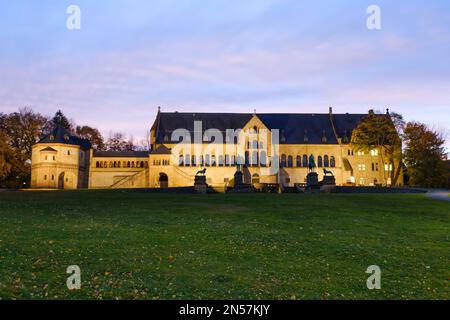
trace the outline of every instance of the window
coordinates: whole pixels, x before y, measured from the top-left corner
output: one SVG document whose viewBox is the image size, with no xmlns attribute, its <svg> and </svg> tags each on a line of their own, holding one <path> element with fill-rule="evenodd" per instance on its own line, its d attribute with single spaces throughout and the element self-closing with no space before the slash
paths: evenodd
<svg viewBox="0 0 450 320">
<path fill-rule="evenodd" d="M 99 162 L 97 160 L 96 164 L 96 168 L 99 168 L 100 166 Z"/>
<path fill-rule="evenodd" d="M 221 167 L 225 166 L 224 165 L 224 156 L 222 155 L 219 156 L 219 161 L 218 165 Z"/>
<path fill-rule="evenodd" d="M 252 160 L 252 165 L 253 167 L 257 167 L 258 165 L 258 159 L 259 161 L 258 157 L 259 159 L 258 155 L 258 151 L 253 151 L 252 153 L 252 157 L 251 162 Z"/>
<path fill-rule="evenodd" d="M 318 159 L 318 167 L 321 168 L 323 167 L 323 160 L 322 156 L 319 156 Z"/>
<path fill-rule="evenodd" d="M 285 154 L 284 153 L 281 157 L 281 161 L 280 165 L 282 168 L 286 167 L 287 158 Z"/>
<path fill-rule="evenodd" d="M 392 164 L 385 164 L 385 171 L 389 171 L 389 172 L 393 170 L 393 168 Z"/>
<path fill-rule="evenodd" d="M 206 155 L 205 158 L 205 165 L 209 167 L 211 163 L 210 160 L 210 155 Z"/>
<path fill-rule="evenodd" d="M 324 167 L 327 168 L 330 166 L 329 159 L 328 155 L 325 155 L 324 158 Z"/>
<path fill-rule="evenodd" d="M 288 158 L 288 165 L 286 165 L 290 168 L 294 167 L 293 166 L 293 158 L 294 157 L 290 156 Z"/>
<path fill-rule="evenodd" d="M 304 168 L 308 167 L 308 157 L 307 155 L 303 155 L 303 159 L 302 163 L 303 167 L 306 167 Z"/>
<path fill-rule="evenodd" d="M 180 155 L 179 158 L 179 166 L 183 166 L 184 164 L 184 159 L 183 155 Z"/>
<path fill-rule="evenodd" d="M 47 180 L 47 175 L 44 175 L 44 180 Z"/>
<path fill-rule="evenodd" d="M 359 183 L 362 187 L 363 186 L 365 185 L 365 179 L 364 178 L 360 178 Z"/>
<path fill-rule="evenodd" d="M 52 181 L 54 181 L 54 175 L 52 175 L 51 178 Z"/>
<path fill-rule="evenodd" d="M 194 168 L 197 164 L 196 163 L 196 157 L 194 154 L 191 158 L 191 164 Z"/>
<path fill-rule="evenodd" d="M 366 171 L 366 165 L 364 164 L 358 164 L 358 170 L 361 171 Z"/>
<path fill-rule="evenodd" d="M 56 161 L 56 156 L 53 156 L 53 161 Z"/>
<path fill-rule="evenodd" d="M 365 154 L 365 152 L 363 151 L 358 151 L 357 154 L 359 156 L 364 156 Z"/>
<path fill-rule="evenodd" d="M 225 166 L 230 166 L 231 162 L 230 164 L 230 157 L 227 153 L 227 155 L 225 155 Z"/>
<path fill-rule="evenodd" d="M 301 156 L 297 156 L 296 159 L 296 167 L 300 168 L 301 166 Z"/>
<path fill-rule="evenodd" d="M 185 157 L 185 166 L 190 166 L 191 164 L 191 157 L 188 153 Z"/>
<path fill-rule="evenodd" d="M 68 150 L 67 153 L 68 156 L 72 155 L 71 154 L 70 150 Z"/>
<path fill-rule="evenodd" d="M 267 156 L 265 151 L 262 151 L 260 155 L 260 165 L 264 167 L 267 165 Z"/>
<path fill-rule="evenodd" d="M 211 158 L 211 166 L 214 166 L 212 167 L 216 166 L 217 162 L 216 164 L 216 159 L 215 155 L 212 155 Z"/>
<path fill-rule="evenodd" d="M 330 160 L 330 164 L 331 168 L 335 168 L 336 166 L 336 161 L 334 156 L 331 156 Z"/>
<path fill-rule="evenodd" d="M 378 156 L 379 155 L 379 151 L 376 149 L 372 150 L 371 151 L 371 156 Z"/>
<path fill-rule="evenodd" d="M 46 155 L 45 158 L 46 162 L 48 159 L 48 157 Z"/>
</svg>

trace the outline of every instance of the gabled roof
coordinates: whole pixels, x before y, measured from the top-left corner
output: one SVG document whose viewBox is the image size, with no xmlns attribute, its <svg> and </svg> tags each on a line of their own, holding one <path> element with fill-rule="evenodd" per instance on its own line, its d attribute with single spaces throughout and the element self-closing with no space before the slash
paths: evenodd
<svg viewBox="0 0 450 320">
<path fill-rule="evenodd" d="M 50 147 L 47 147 L 39 151 L 42 152 L 56 152 L 58 151 Z"/>
<path fill-rule="evenodd" d="M 150 155 L 148 151 L 94 151 L 93 156 L 93 157 L 106 158 L 146 158 Z"/>
<path fill-rule="evenodd" d="M 338 136 L 343 139 L 347 134 L 348 142 L 350 139 L 353 131 L 367 114 L 331 114 L 289 114 L 274 113 L 270 114 L 255 114 L 266 126 L 270 130 L 278 129 L 280 134 L 280 144 L 338 144 L 333 127 L 333 122 Z M 217 129 L 225 133 L 226 129 L 231 129 L 235 130 L 244 128 L 248 122 L 252 119 L 253 114 L 219 113 L 159 113 L 159 129 L 156 135 L 156 144 L 170 143 L 171 136 L 174 131 L 178 129 L 187 129 L 193 138 L 194 128 L 194 121 L 202 121 L 202 134 L 209 129 Z"/>
<path fill-rule="evenodd" d="M 171 149 L 167 148 L 165 145 L 161 145 L 156 149 L 150 152 L 151 155 L 170 155 L 171 153 Z"/>
<path fill-rule="evenodd" d="M 37 144 L 53 144 L 57 143 L 61 144 L 74 145 L 80 146 L 83 149 L 90 149 L 91 145 L 89 141 L 81 138 L 73 134 L 66 129 L 60 126 L 55 127 L 50 133 L 43 137 L 41 139 Z"/>
</svg>

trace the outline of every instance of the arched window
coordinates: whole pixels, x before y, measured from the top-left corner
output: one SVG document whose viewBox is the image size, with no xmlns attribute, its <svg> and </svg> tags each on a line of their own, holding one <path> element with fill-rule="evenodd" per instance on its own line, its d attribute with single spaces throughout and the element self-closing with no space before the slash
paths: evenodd
<svg viewBox="0 0 450 320">
<path fill-rule="evenodd" d="M 199 165 L 202 166 L 204 165 L 204 157 L 202 154 L 200 157 Z"/>
<path fill-rule="evenodd" d="M 96 164 L 96 168 L 100 168 L 100 164 L 97 160 Z"/>
<path fill-rule="evenodd" d="M 245 154 L 245 165 L 248 166 L 250 165 L 250 155 L 248 151 L 246 151 Z"/>
<path fill-rule="evenodd" d="M 329 167 L 329 159 L 328 155 L 325 155 L 324 158 L 324 167 L 327 168 Z"/>
<path fill-rule="evenodd" d="M 227 155 L 225 155 L 225 166 L 230 166 L 231 165 L 230 161 L 230 157 L 227 153 Z"/>
<path fill-rule="evenodd" d="M 293 166 L 293 158 L 292 156 L 288 156 L 288 162 L 287 167 L 292 168 Z"/>
<path fill-rule="evenodd" d="M 148 168 L 149 164 L 148 161 L 145 161 L 145 168 Z"/>
<path fill-rule="evenodd" d="M 184 164 L 184 159 L 183 155 L 180 155 L 179 158 L 179 166 L 183 166 Z"/>
<path fill-rule="evenodd" d="M 258 149 L 258 141 L 256 140 L 254 140 L 252 144 L 253 149 Z"/>
<path fill-rule="evenodd" d="M 296 167 L 301 167 L 301 156 L 297 156 L 296 159 Z"/>
<path fill-rule="evenodd" d="M 262 151 L 260 154 L 260 165 L 264 167 L 268 166 L 267 165 L 267 155 L 265 151 Z"/>
<path fill-rule="evenodd" d="M 206 155 L 205 158 L 205 164 L 206 166 L 210 166 L 211 162 L 210 164 L 210 155 Z"/>
<path fill-rule="evenodd" d="M 215 155 L 212 155 L 211 158 L 211 166 L 213 166 L 213 167 L 217 165 L 216 160 L 216 159 Z"/>
<path fill-rule="evenodd" d="M 322 156 L 318 156 L 318 167 L 321 168 L 323 167 L 323 160 Z"/>
<path fill-rule="evenodd" d="M 113 168 L 113 163 L 111 160 L 109 163 L 109 168 Z"/>
<path fill-rule="evenodd" d="M 333 169 L 334 168 L 336 167 L 336 163 L 335 158 L 334 156 L 331 156 L 330 161 L 330 165 Z"/>
<path fill-rule="evenodd" d="M 196 163 L 196 156 L 194 155 L 192 155 L 191 160 L 191 164 L 194 168 L 197 164 Z"/>
<path fill-rule="evenodd" d="M 303 167 L 306 167 L 304 168 L 308 167 L 308 157 L 307 155 L 303 155 L 302 163 Z"/>
<path fill-rule="evenodd" d="M 130 168 L 131 167 L 131 163 L 129 160 L 127 163 L 127 168 Z"/>
<path fill-rule="evenodd" d="M 223 167 L 224 165 L 224 157 L 225 156 L 221 155 L 219 157 L 219 163 L 218 163 L 220 167 Z"/>
<path fill-rule="evenodd" d="M 259 144 L 259 149 L 263 149 L 264 148 L 264 144 L 261 140 Z"/>
<path fill-rule="evenodd" d="M 280 165 L 282 168 L 286 167 L 287 158 L 285 154 L 284 153 L 281 157 L 281 161 Z"/>
<path fill-rule="evenodd" d="M 252 165 L 253 167 L 257 167 L 258 165 L 259 156 L 258 155 L 258 151 L 253 151 L 252 153 L 252 157 L 251 162 L 252 160 Z"/>
<path fill-rule="evenodd" d="M 191 156 L 188 154 L 186 154 L 185 157 L 185 166 L 190 166 L 191 164 Z"/>
<path fill-rule="evenodd" d="M 135 166 L 135 162 L 133 160 L 131 164 L 132 168 L 136 167 Z"/>
</svg>

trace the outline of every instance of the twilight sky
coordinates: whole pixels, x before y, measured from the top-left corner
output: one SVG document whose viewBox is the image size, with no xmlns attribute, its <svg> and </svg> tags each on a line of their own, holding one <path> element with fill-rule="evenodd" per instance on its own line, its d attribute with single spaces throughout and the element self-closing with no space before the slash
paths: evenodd
<svg viewBox="0 0 450 320">
<path fill-rule="evenodd" d="M 59 108 L 78 123 L 99 127 L 106 137 L 112 131 L 119 131 L 142 139 L 153 121 L 159 104 L 164 111 L 229 112 L 272 112 L 323 113 L 332 105 L 336 112 L 366 112 L 370 109 L 390 109 L 401 113 L 409 120 L 419 120 L 445 130 L 450 128 L 450 0 L 370 0 L 320 0 L 316 1 L 282 0 L 58 0 L 0 0 L 0 112 L 11 112 L 26 105 L 44 114 L 51 115 Z M 371 3 L 381 7 L 382 30 L 372 31 L 366 28 L 366 9 Z M 67 7 L 76 3 L 81 9 L 81 30 L 66 29 Z"/>
</svg>

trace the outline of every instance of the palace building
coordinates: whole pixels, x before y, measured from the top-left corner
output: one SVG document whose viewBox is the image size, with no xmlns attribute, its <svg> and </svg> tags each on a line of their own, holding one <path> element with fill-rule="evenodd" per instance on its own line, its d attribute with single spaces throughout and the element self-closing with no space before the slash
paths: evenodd
<svg viewBox="0 0 450 320">
<path fill-rule="evenodd" d="M 314 159 L 320 178 L 324 175 L 323 168 L 334 173 L 337 185 L 354 185 L 361 186 L 390 185 L 389 173 L 393 165 L 383 164 L 380 150 L 376 149 L 366 153 L 354 151 L 350 145 L 352 132 L 368 114 L 333 114 L 331 107 L 328 114 L 259 114 L 215 113 L 167 113 L 159 111 L 150 132 L 151 151 L 97 151 L 92 149 L 89 141 L 78 138 L 63 128 L 56 128 L 32 147 L 32 188 L 64 189 L 99 188 L 108 189 L 193 187 L 196 172 L 206 167 L 207 184 L 221 192 L 232 186 L 237 167 L 242 168 L 245 182 L 259 188 L 267 184 L 280 184 L 286 187 L 305 183 L 311 155 Z M 279 168 L 276 172 L 268 168 Z"/>
</svg>

